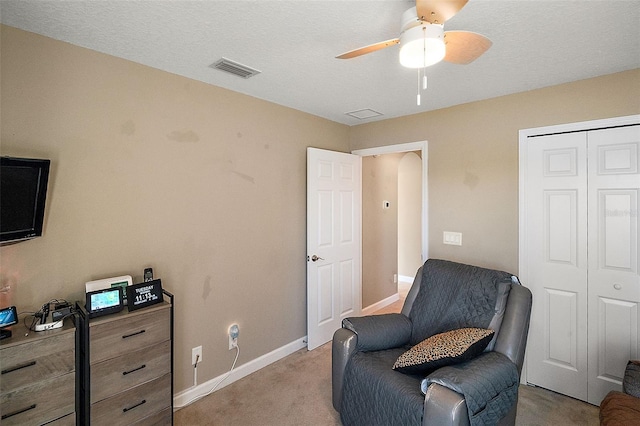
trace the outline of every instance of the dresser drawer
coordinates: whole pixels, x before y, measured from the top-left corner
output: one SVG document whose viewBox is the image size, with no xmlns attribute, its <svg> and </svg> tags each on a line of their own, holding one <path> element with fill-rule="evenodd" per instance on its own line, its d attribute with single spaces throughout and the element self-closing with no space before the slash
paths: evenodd
<svg viewBox="0 0 640 426">
<path fill-rule="evenodd" d="M 69 414 L 45 424 L 47 426 L 75 426 L 76 424 L 76 416 L 75 412 Z"/>
<path fill-rule="evenodd" d="M 41 424 L 61 417 L 75 410 L 75 373 L 65 375 L 37 382 L 30 386 L 26 386 L 14 391 L 3 393 L 0 397 L 0 411 L 2 415 L 1 426 L 33 424 Z"/>
<path fill-rule="evenodd" d="M 17 389 L 30 384 L 37 380 L 43 380 L 55 377 L 75 371 L 75 335 L 72 331 L 52 338 L 48 338 L 4 348 L 0 352 L 1 365 L 0 384 L 0 393 Z"/>
<path fill-rule="evenodd" d="M 144 418 L 133 424 L 136 426 L 172 426 L 172 411 L 170 407 L 165 409 L 160 412 Z"/>
<path fill-rule="evenodd" d="M 91 421 L 92 425 L 105 425 L 109 426 L 130 425 L 148 417 L 171 406 L 171 374 L 167 374 L 159 378 L 136 387 L 91 405 Z"/>
<path fill-rule="evenodd" d="M 161 343 L 132 352 L 91 366 L 91 403 L 97 402 L 115 394 L 162 376 L 171 372 L 171 341 L 167 340 Z"/>
<path fill-rule="evenodd" d="M 90 363 L 92 364 L 119 356 L 144 347 L 170 339 L 170 312 L 168 308 L 153 311 L 143 314 L 129 314 L 112 321 L 99 321 L 92 323 L 89 329 L 91 345 L 90 352 Z"/>
</svg>

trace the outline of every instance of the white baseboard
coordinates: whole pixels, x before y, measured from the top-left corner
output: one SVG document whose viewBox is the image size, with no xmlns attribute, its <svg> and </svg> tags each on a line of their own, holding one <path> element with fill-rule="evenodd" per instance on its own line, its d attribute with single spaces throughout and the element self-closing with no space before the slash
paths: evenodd
<svg viewBox="0 0 640 426">
<path fill-rule="evenodd" d="M 398 293 L 395 294 L 387 298 L 382 300 L 367 307 L 362 310 L 362 315 L 370 315 L 376 311 L 381 309 L 401 299 Z"/>
<path fill-rule="evenodd" d="M 408 283 L 412 284 L 414 280 L 415 277 L 399 275 L 398 278 L 399 281 L 402 282 Z"/>
<path fill-rule="evenodd" d="M 224 380 L 216 389 L 216 391 L 269 365 L 307 346 L 307 336 L 285 345 L 257 358 L 237 367 L 225 378 L 228 373 L 225 373 L 217 377 L 187 389 L 174 395 L 173 401 L 174 403 L 174 409 L 181 408 L 195 401 L 199 397 L 209 392 L 219 381 Z"/>
</svg>

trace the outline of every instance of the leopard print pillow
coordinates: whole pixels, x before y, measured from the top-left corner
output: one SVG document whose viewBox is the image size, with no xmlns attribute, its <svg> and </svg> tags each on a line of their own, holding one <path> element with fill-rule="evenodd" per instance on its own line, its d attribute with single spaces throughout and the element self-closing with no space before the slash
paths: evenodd
<svg viewBox="0 0 640 426">
<path fill-rule="evenodd" d="M 458 363 L 474 358 L 485 349 L 493 337 L 494 331 L 489 329 L 473 328 L 461 328 L 432 336 L 422 341 L 401 355 L 394 364 L 393 369 L 407 374 L 427 374 L 441 367 Z"/>
</svg>

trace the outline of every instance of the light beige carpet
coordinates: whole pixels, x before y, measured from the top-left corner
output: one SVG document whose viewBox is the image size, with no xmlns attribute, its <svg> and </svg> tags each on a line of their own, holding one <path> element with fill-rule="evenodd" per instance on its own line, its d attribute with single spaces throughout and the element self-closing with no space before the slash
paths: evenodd
<svg viewBox="0 0 640 426">
<path fill-rule="evenodd" d="M 208 396 L 174 413 L 175 425 L 265 426 L 340 425 L 339 415 L 334 411 L 331 401 L 331 342 L 313 351 L 300 350 L 291 355 L 223 388 Z M 539 388 L 520 385 L 518 408 L 517 425 L 527 426 L 544 425 L 599 425 L 598 408 L 586 403 Z M 398 312 L 402 306 L 400 301 L 377 313 Z"/>
</svg>

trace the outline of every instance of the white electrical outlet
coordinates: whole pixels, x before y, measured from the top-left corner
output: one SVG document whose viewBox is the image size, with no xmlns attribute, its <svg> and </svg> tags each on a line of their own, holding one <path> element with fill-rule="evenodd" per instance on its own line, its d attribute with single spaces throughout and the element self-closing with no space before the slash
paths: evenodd
<svg viewBox="0 0 640 426">
<path fill-rule="evenodd" d="M 192 365 L 195 366 L 197 362 L 198 363 L 202 362 L 203 358 L 202 357 L 202 346 L 200 346 L 192 348 Z"/>
<path fill-rule="evenodd" d="M 446 244 L 451 245 L 462 246 L 462 233 L 456 232 L 443 231 L 443 243 Z"/>
<path fill-rule="evenodd" d="M 237 347 L 238 346 L 239 326 L 236 324 L 234 324 L 229 327 L 228 331 L 229 339 L 229 350 L 231 350 Z"/>
</svg>

